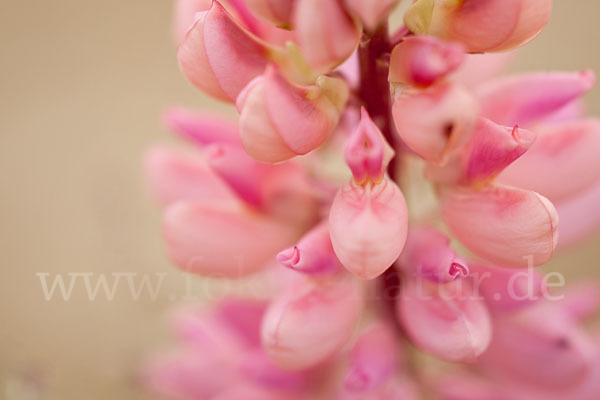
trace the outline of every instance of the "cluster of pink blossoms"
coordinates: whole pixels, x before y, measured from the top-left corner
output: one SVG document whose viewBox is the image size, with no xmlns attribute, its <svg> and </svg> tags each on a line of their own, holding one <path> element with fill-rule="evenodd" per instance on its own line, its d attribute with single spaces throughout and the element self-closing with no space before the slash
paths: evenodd
<svg viewBox="0 0 600 400">
<path fill-rule="evenodd" d="M 174 312 L 173 325 L 178 345 L 154 357 L 145 368 L 146 383 L 168 397 L 195 400 L 394 399 L 495 400 L 555 399 L 596 400 L 600 392 L 600 339 L 584 329 L 583 321 L 598 310 L 597 290 L 594 285 L 573 287 L 559 298 L 549 295 L 549 279 L 526 267 L 543 265 L 559 249 L 592 233 L 600 222 L 600 120 L 584 118 L 580 98 L 595 84 L 593 72 L 538 73 L 498 78 L 508 58 L 504 55 L 479 53 L 509 51 L 533 39 L 550 20 L 552 0 L 416 0 L 409 6 L 399 31 L 389 33 L 388 18 L 398 0 L 177 0 L 175 34 L 179 43 L 178 60 L 185 77 L 206 94 L 237 106 L 238 122 L 174 108 L 165 115 L 168 126 L 194 145 L 192 151 L 160 147 L 149 152 L 146 163 L 152 187 L 164 206 L 164 231 L 169 257 L 183 270 L 203 276 L 233 280 L 257 274 L 270 283 L 258 297 L 230 296 L 208 306 L 186 306 Z"/>
</svg>

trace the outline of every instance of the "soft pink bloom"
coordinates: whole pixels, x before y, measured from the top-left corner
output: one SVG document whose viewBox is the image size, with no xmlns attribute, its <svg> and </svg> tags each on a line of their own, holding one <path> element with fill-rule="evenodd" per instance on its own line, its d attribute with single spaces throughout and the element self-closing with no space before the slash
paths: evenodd
<svg viewBox="0 0 600 400">
<path fill-rule="evenodd" d="M 294 15 L 294 25 L 299 43 L 310 65 L 318 71 L 327 71 L 340 64 L 351 55 L 357 46 L 361 35 L 360 29 L 343 7 L 341 0 L 297 0 Z"/>
<path fill-rule="evenodd" d="M 329 231 L 329 227 L 326 222 L 322 222 L 310 231 L 295 245 L 281 252 L 277 256 L 277 261 L 284 266 L 300 272 L 312 275 L 328 275 L 336 273 L 340 271 L 341 265 L 334 252 L 331 242 Z"/>
<path fill-rule="evenodd" d="M 399 264 L 403 271 L 413 277 L 421 278 L 429 280 L 433 282 L 444 283 L 467 276 L 469 273 L 469 268 L 466 262 L 460 257 L 456 253 L 449 245 L 451 240 L 446 236 L 432 227 L 424 226 L 417 226 L 410 229 L 405 247 L 399 260 Z"/>
<path fill-rule="evenodd" d="M 233 102 L 245 86 L 255 77 L 263 73 L 268 61 L 265 56 L 268 51 L 268 46 L 237 22 L 233 18 L 218 1 L 214 1 L 210 9 L 197 15 L 194 23 L 188 32 L 178 51 L 179 64 L 184 74 L 193 84 L 206 93 L 220 100 Z"/>
<path fill-rule="evenodd" d="M 360 19 L 365 29 L 372 32 L 387 20 L 389 14 L 398 3 L 400 0 L 344 0 L 345 7 L 354 15 Z"/>
<path fill-rule="evenodd" d="M 230 120 L 221 117 L 217 117 L 213 114 L 203 113 L 198 113 L 197 111 L 181 107 L 172 107 L 165 112 L 163 116 L 163 120 L 166 127 L 183 138 L 193 143 L 200 145 L 205 145 L 215 143 L 222 143 L 237 144 L 241 143 L 237 124 Z"/>
<path fill-rule="evenodd" d="M 398 350 L 399 342 L 397 334 L 392 326 L 382 323 L 376 323 L 366 329 L 357 340 L 350 351 L 350 368 L 344 380 L 344 385 L 347 390 L 354 392 L 368 392 L 378 387 L 392 377 L 399 365 L 400 357 Z"/>
<path fill-rule="evenodd" d="M 507 167 L 525 153 L 532 146 L 536 139 L 536 135 L 532 132 L 516 127 L 505 127 L 497 124 L 481 116 L 472 131 L 470 137 L 460 150 L 453 154 L 446 165 L 442 167 L 431 164 L 427 166 L 426 175 L 429 179 L 439 183 L 447 183 L 480 186 L 492 180 Z"/>
<path fill-rule="evenodd" d="M 240 112 L 240 130 L 243 144 L 248 153 L 257 160 L 271 163 L 283 161 L 298 155 L 303 155 L 315 149 L 325 140 L 337 123 L 339 115 L 345 104 L 348 94 L 347 86 L 339 79 L 323 77 L 317 81 L 316 85 L 300 86 L 288 81 L 274 66 L 269 66 L 265 73 L 248 84 L 237 100 L 237 107 Z"/>
<path fill-rule="evenodd" d="M 554 202 L 559 202 L 567 198 L 580 194 L 596 184 L 600 183 L 600 143 L 600 120 L 593 119 L 554 124 L 550 126 L 536 128 L 539 136 L 536 142 L 526 154 L 503 172 L 500 178 L 500 182 L 535 191 L 547 197 Z"/>
<path fill-rule="evenodd" d="M 430 36 L 410 36 L 405 38 L 402 42 L 395 46 L 391 54 L 390 66 L 388 80 L 395 83 L 406 83 L 415 86 L 428 86 L 432 84 L 456 70 L 463 61 L 465 56 L 465 49 L 460 43 L 454 42 L 445 42 Z"/>
<path fill-rule="evenodd" d="M 404 283 L 396 304 L 398 317 L 409 338 L 422 350 L 444 360 L 459 362 L 473 362 L 488 346 L 492 335 L 491 318 L 484 302 L 473 294 L 473 290 L 466 280 L 456 280 L 443 285 L 439 285 L 417 278 L 411 278 Z"/>
<path fill-rule="evenodd" d="M 399 94 L 395 99 L 392 110 L 395 126 L 400 137 L 409 148 L 426 160 L 435 164 L 445 164 L 450 154 L 466 142 L 476 121 L 478 110 L 478 106 L 473 97 L 463 88 L 457 85 L 447 83 L 432 87 L 422 91 L 407 91 Z"/>
<path fill-rule="evenodd" d="M 558 216 L 554 207 L 550 201 L 537 193 L 507 186 L 491 185 L 478 190 L 466 187 L 455 187 L 445 186 L 440 189 L 440 196 L 443 219 L 457 239 L 477 255 L 490 261 L 509 266 L 524 267 L 531 263 L 535 266 L 543 264 L 549 260 L 556 246 L 558 238 Z"/>
<path fill-rule="evenodd" d="M 199 12 L 207 10 L 211 7 L 212 0 L 174 0 L 173 27 L 173 36 L 177 44 L 182 42 L 185 37 L 188 30 L 195 21 L 195 15 Z"/>
<path fill-rule="evenodd" d="M 559 243 L 559 247 L 572 245 L 585 239 L 592 234 L 596 233 L 600 228 L 600 210 L 598 206 L 600 203 L 600 183 L 595 183 L 592 187 L 588 189 L 571 199 L 569 199 L 557 204 L 557 211 L 559 216 L 561 233 Z"/>
<path fill-rule="evenodd" d="M 352 278 L 346 275 L 320 283 L 300 276 L 293 285 L 271 303 L 262 322 L 261 335 L 264 348 L 277 365 L 290 370 L 300 370 L 319 365 L 334 356 L 350 339 L 361 312 L 363 300 L 360 285 Z"/>
<path fill-rule="evenodd" d="M 499 124 L 509 126 L 526 126 L 552 114 L 583 95 L 592 88 L 595 82 L 595 74 L 591 71 L 585 70 L 574 73 L 538 73 L 510 76 L 490 81 L 475 88 L 476 95 L 481 105 L 481 114 Z"/>
<path fill-rule="evenodd" d="M 553 0 L 417 0 L 403 18 L 411 31 L 418 34 L 427 33 L 444 39 L 460 41 L 465 44 L 470 52 L 500 51 L 518 47 L 528 42 L 538 35 L 550 18 Z"/>
</svg>

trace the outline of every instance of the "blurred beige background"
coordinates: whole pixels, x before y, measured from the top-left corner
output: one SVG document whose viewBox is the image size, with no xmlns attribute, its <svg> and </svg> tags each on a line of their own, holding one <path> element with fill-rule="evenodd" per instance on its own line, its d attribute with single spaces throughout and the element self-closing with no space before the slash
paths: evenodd
<svg viewBox="0 0 600 400">
<path fill-rule="evenodd" d="M 0 186 L 0 253 L 2 261 L 0 284 L 0 399 L 149 399 L 136 385 L 135 370 L 145 351 L 168 340 L 163 315 L 171 302 L 167 293 L 183 297 L 185 281 L 167 262 L 162 251 L 159 213 L 144 187 L 140 165 L 141 154 L 148 144 L 168 139 L 159 122 L 159 112 L 169 104 L 215 105 L 190 87 L 179 74 L 169 33 L 171 1 L 167 0 L 0 0 Z M 589 68 L 600 71 L 600 33 L 597 20 L 600 4 L 597 0 L 557 1 L 552 22 L 539 39 L 522 51 L 515 70 Z M 115 272 L 168 273 L 156 302 L 144 295 L 136 302 L 122 286 L 112 302 L 101 294 L 91 302 L 79 284 L 68 302 L 57 296 L 46 302 L 37 272 L 57 273 L 78 272 L 111 273 Z M 570 280 L 585 273 L 599 278 L 600 240 L 591 240 L 554 260 L 547 268 L 566 272 Z M 600 88 L 588 97 L 590 114 L 600 115 Z M 23 385 L 28 382 L 40 382 L 46 394 L 29 396 Z"/>
</svg>

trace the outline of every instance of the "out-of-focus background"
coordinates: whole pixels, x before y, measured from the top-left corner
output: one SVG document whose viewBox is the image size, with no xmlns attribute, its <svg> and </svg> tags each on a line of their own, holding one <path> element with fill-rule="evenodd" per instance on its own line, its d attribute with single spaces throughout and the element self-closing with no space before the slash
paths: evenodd
<svg viewBox="0 0 600 400">
<path fill-rule="evenodd" d="M 136 384 L 136 369 L 145 352 L 168 340 L 163 316 L 171 303 L 184 295 L 186 281 L 166 260 L 161 242 L 159 211 L 145 188 L 140 162 L 144 149 L 153 142 L 170 140 L 158 117 L 168 104 L 220 107 L 190 87 L 179 72 L 170 33 L 170 0 L 0 0 L 0 261 L 0 399 L 13 400 L 42 399 L 151 399 Z M 538 39 L 521 51 L 514 70 L 600 68 L 598 13 L 600 9 L 598 0 L 558 1 L 550 25 Z M 132 298 L 125 276 L 110 302 L 102 292 L 91 302 L 83 286 L 77 283 L 68 302 L 56 293 L 50 301 L 46 301 L 41 281 L 63 273 L 68 287 L 70 273 L 137 273 L 132 282 L 138 286 L 146 272 L 154 285 L 163 278 L 159 295 L 153 300 L 145 289 L 138 300 Z M 590 240 L 557 257 L 546 269 L 562 271 L 572 281 L 583 275 L 599 277 L 600 238 Z M 600 115 L 600 87 L 587 97 L 590 114 Z"/>
</svg>

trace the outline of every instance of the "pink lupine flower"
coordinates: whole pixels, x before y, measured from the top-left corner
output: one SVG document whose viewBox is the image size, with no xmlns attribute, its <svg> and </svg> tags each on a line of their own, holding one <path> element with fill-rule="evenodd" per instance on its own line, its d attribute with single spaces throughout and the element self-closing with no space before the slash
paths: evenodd
<svg viewBox="0 0 600 400">
<path fill-rule="evenodd" d="M 465 56 L 465 48 L 459 43 L 455 43 L 445 42 L 430 36 L 410 36 L 405 38 L 402 42 L 395 46 L 391 54 L 390 67 L 388 81 L 395 83 L 406 83 L 415 86 L 428 86 L 434 83 L 439 79 L 445 77 L 456 70 L 462 62 Z"/>
<path fill-rule="evenodd" d="M 450 154 L 466 142 L 476 121 L 478 112 L 478 106 L 473 97 L 464 89 L 457 85 L 449 83 L 443 83 L 421 91 L 408 90 L 398 95 L 394 102 L 392 110 L 395 126 L 400 137 L 409 148 L 426 160 L 435 164 L 445 164 Z"/>
<path fill-rule="evenodd" d="M 293 370 L 300 370 L 317 366 L 325 362 L 343 347 L 350 338 L 357 323 L 362 306 L 361 288 L 351 277 L 342 275 L 342 277 L 321 282 L 300 276 L 287 291 L 275 299 L 270 305 L 262 322 L 261 334 L 264 349 L 274 362 L 283 368 Z"/>
<path fill-rule="evenodd" d="M 423 278 L 438 283 L 446 283 L 465 276 L 469 275 L 469 268 L 466 262 L 460 257 L 449 247 L 450 239 L 437 230 L 427 226 L 411 227 L 404 250 L 399 261 L 400 267 L 408 274 L 413 277 Z"/>
<path fill-rule="evenodd" d="M 289 82 L 275 67 L 269 66 L 264 74 L 250 82 L 238 98 L 236 104 L 240 114 L 240 132 L 244 146 L 250 155 L 259 161 L 275 163 L 312 151 L 324 141 L 337 123 L 339 115 L 345 104 L 348 95 L 346 84 L 336 78 L 322 77 L 317 80 L 316 85 L 300 86 Z"/>
<path fill-rule="evenodd" d="M 484 301 L 473 295 L 473 290 L 469 283 L 461 279 L 449 282 L 442 286 L 424 280 L 412 278 L 404 284 L 396 305 L 397 315 L 410 339 L 421 349 L 444 360 L 459 362 L 473 362 L 485 351 L 489 344 L 492 336 L 492 324 L 490 315 Z"/>
<path fill-rule="evenodd" d="M 293 23 L 297 33 L 298 41 L 310 65 L 318 71 L 327 71 L 340 64 L 351 55 L 356 48 L 360 38 L 361 32 L 357 24 L 344 8 L 341 0 L 297 0 L 295 8 Z"/>
<path fill-rule="evenodd" d="M 573 243 L 600 228 L 600 156 L 600 122 L 584 116 L 581 98 L 595 82 L 593 71 L 534 73 L 497 78 L 513 55 L 466 54 L 517 48 L 535 37 L 547 22 L 552 8 L 551 0 L 415 0 L 403 17 L 406 25 L 390 33 L 388 18 L 397 0 L 237 0 L 207 1 L 177 0 L 174 28 L 182 72 L 200 91 L 237 106 L 238 122 L 175 107 L 165 114 L 164 124 L 193 146 L 192 150 L 157 146 L 148 152 L 145 162 L 149 184 L 164 209 L 164 234 L 170 260 L 188 272 L 234 280 L 251 275 L 262 283 L 258 299 L 229 297 L 210 305 L 179 310 L 172 321 L 177 345 L 149 360 L 143 376 L 148 386 L 168 397 L 192 400 L 416 400 L 421 392 L 447 400 L 596 400 L 600 373 L 600 342 L 582 321 L 599 313 L 600 295 L 594 282 L 570 288 L 559 301 L 542 271 L 530 267 L 545 264 L 559 248 L 559 221 L 561 245 Z M 431 357 L 450 362 L 433 369 Z"/>
<path fill-rule="evenodd" d="M 383 176 L 390 158 L 389 150 L 382 135 L 363 108 L 361 123 L 352 135 L 346 148 L 345 158 L 353 173 L 354 179 L 339 190 L 332 204 L 329 217 L 331 239 L 336 255 L 347 269 L 363 279 L 374 279 L 383 273 L 399 256 L 405 243 L 407 232 L 407 213 L 405 200 L 397 185 L 388 178 Z"/>
<path fill-rule="evenodd" d="M 528 42 L 538 35 L 549 20 L 552 9 L 552 0 L 488 0 L 484 1 L 476 0 L 417 0 L 404 17 L 406 24 L 411 31 L 418 34 L 427 33 L 444 39 L 464 42 L 470 52 L 500 51 L 518 47 Z"/>
</svg>

